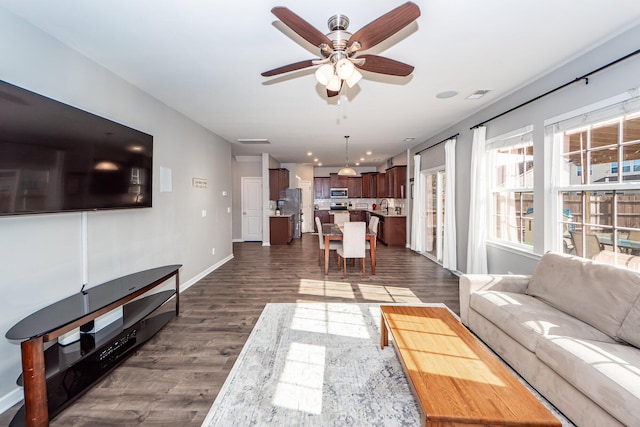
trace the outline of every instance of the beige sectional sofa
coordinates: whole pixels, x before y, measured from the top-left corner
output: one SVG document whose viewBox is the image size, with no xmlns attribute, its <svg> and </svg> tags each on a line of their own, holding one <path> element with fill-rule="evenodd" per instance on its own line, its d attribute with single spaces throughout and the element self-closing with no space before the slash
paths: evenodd
<svg viewBox="0 0 640 427">
<path fill-rule="evenodd" d="M 501 275 L 463 275 L 460 280 L 460 309 L 462 322 L 475 333 L 537 390 L 578 426 L 640 426 L 640 273 L 573 256 L 549 252 L 542 257 L 531 276 Z"/>
</svg>

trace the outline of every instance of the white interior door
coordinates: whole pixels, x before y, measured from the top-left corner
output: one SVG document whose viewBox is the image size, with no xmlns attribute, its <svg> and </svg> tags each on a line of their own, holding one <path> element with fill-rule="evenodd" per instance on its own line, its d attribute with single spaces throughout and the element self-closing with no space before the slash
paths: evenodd
<svg viewBox="0 0 640 427">
<path fill-rule="evenodd" d="M 242 237 L 243 241 L 262 241 L 262 177 L 241 177 L 242 191 Z"/>
<path fill-rule="evenodd" d="M 304 233 L 310 233 L 314 231 L 313 222 L 314 215 L 312 206 L 313 204 L 312 185 L 310 181 L 299 181 L 299 187 L 302 191 L 302 222 L 301 231 Z"/>
</svg>

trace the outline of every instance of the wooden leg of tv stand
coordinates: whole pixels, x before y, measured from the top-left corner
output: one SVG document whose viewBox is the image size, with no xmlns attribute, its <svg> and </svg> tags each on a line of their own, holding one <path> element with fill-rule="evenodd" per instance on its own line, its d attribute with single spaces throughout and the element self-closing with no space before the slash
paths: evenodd
<svg viewBox="0 0 640 427">
<path fill-rule="evenodd" d="M 24 393 L 24 402 L 26 421 L 26 427 L 45 426 L 49 426 L 47 395 L 43 337 L 37 337 L 21 343 Z"/>
</svg>

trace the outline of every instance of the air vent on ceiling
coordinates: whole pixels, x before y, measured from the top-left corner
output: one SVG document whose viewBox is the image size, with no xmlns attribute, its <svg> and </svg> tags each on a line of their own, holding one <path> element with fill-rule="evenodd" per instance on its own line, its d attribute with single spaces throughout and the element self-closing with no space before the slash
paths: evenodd
<svg viewBox="0 0 640 427">
<path fill-rule="evenodd" d="M 492 90 L 488 89 L 482 89 L 477 91 L 471 95 L 466 98 L 468 99 L 478 99 L 482 97 Z"/>
<path fill-rule="evenodd" d="M 270 144 L 269 140 L 265 138 L 247 138 L 245 139 L 237 139 L 238 142 L 242 144 L 255 145 L 266 144 Z"/>
</svg>

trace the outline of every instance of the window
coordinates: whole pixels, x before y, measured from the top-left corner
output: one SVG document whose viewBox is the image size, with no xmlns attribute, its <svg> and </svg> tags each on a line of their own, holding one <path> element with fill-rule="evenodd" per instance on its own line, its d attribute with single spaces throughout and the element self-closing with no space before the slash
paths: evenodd
<svg viewBox="0 0 640 427">
<path fill-rule="evenodd" d="M 556 240 L 561 242 L 564 252 L 640 270 L 640 103 L 640 98 L 632 98 L 623 102 L 557 123 L 546 129 L 553 135 L 554 151 L 554 193 L 558 198 L 557 220 L 558 230 Z M 581 174 L 587 167 L 590 174 Z"/>
<path fill-rule="evenodd" d="M 488 140 L 486 146 L 489 164 L 488 170 L 491 175 L 490 180 L 490 198 L 491 208 L 488 238 L 492 240 L 502 241 L 509 244 L 521 245 L 528 250 L 532 250 L 533 244 L 533 221 L 534 217 L 533 204 L 534 197 L 533 188 L 534 171 L 533 152 L 532 125 L 528 127 Z"/>
</svg>

